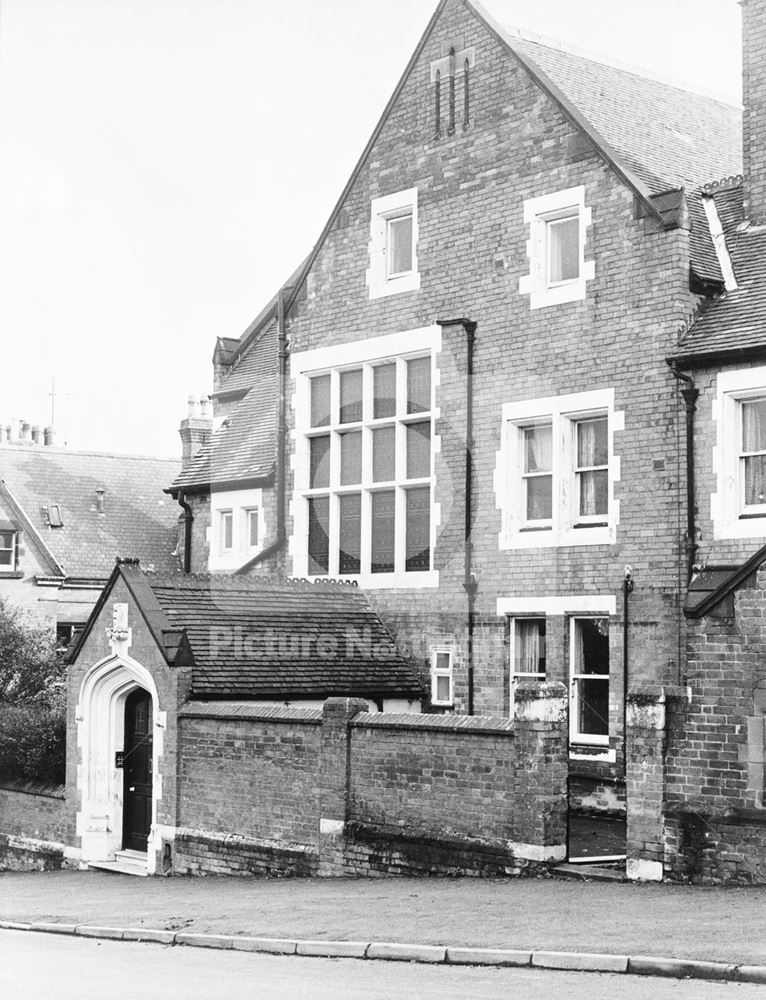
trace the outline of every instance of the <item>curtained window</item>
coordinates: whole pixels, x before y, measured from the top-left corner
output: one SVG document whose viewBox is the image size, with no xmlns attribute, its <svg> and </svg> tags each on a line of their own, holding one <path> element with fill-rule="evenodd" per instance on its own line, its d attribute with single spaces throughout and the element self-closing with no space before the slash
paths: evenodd
<svg viewBox="0 0 766 1000">
<path fill-rule="evenodd" d="M 744 508 L 766 505 L 766 397 L 740 401 L 741 415 L 741 450 L 740 459 L 742 471 L 742 486 L 744 493 Z"/>
<path fill-rule="evenodd" d="M 584 521 L 605 520 L 608 513 L 608 422 L 606 417 L 597 417 L 592 419 L 583 420 L 576 422 L 576 456 L 575 473 L 577 484 L 579 518 Z"/>
<path fill-rule="evenodd" d="M 523 471 L 522 475 L 523 485 L 524 521 L 528 524 L 550 522 L 552 515 L 552 487 L 553 481 L 552 424 L 542 424 L 522 429 L 523 443 Z"/>
<path fill-rule="evenodd" d="M 546 670 L 546 619 L 542 618 L 515 619 L 512 624 L 513 630 L 513 672 L 514 676 L 534 677 L 544 679 Z"/>
</svg>

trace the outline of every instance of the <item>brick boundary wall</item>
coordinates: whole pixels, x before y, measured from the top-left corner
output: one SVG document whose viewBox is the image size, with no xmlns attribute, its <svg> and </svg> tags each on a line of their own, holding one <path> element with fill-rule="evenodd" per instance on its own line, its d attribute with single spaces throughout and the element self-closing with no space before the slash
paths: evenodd
<svg viewBox="0 0 766 1000">
<path fill-rule="evenodd" d="M 65 863 L 64 853 L 65 817 L 64 786 L 18 781 L 5 781 L 0 784 L 0 870 L 21 871 L 34 871 L 60 869 Z"/>
<path fill-rule="evenodd" d="M 540 872 L 565 857 L 567 761 L 566 691 L 561 683 L 519 686 L 516 718 L 371 714 L 363 700 L 332 697 L 318 710 L 207 703 L 187 706 L 179 715 L 181 828 L 165 831 L 163 874 L 312 875 L 503 875 Z"/>
</svg>

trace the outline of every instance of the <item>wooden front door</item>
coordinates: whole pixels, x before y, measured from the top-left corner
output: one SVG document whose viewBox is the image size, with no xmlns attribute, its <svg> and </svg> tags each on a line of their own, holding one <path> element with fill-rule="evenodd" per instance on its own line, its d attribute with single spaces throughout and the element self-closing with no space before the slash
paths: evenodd
<svg viewBox="0 0 766 1000">
<path fill-rule="evenodd" d="M 123 770 L 124 780 L 123 803 L 123 848 L 146 852 L 151 823 L 152 807 L 152 702 L 150 694 L 140 688 L 128 695 L 125 707 L 125 729 Z"/>
</svg>

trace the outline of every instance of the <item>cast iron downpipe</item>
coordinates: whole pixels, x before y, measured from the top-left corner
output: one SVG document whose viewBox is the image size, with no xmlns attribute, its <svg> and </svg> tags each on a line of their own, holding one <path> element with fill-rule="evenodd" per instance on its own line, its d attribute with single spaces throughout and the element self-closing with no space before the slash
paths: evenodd
<svg viewBox="0 0 766 1000">
<path fill-rule="evenodd" d="M 437 324 L 443 327 L 461 325 L 466 332 L 466 426 L 464 503 L 465 509 L 464 538 L 464 579 L 463 586 L 467 596 L 468 605 L 467 612 L 467 703 L 468 715 L 474 715 L 474 655 L 475 603 L 478 586 L 473 569 L 472 523 L 473 519 L 472 494 L 473 461 L 472 454 L 474 441 L 473 434 L 473 377 L 474 353 L 477 323 L 464 318 L 445 321 L 437 320 Z"/>
<path fill-rule="evenodd" d="M 696 562 L 696 556 L 698 548 L 696 537 L 695 498 L 694 430 L 694 417 L 699 391 L 695 386 L 692 378 L 680 372 L 676 366 L 671 364 L 670 369 L 674 377 L 680 382 L 686 383 L 685 388 L 680 389 L 685 403 L 686 431 L 686 459 L 687 519 L 686 542 L 687 566 L 687 579 L 691 580 Z"/>
<path fill-rule="evenodd" d="M 277 306 L 278 370 L 278 418 L 276 460 L 275 464 L 277 520 L 276 536 L 273 542 L 238 569 L 234 575 L 244 575 L 252 568 L 273 556 L 282 549 L 286 541 L 286 512 L 285 508 L 286 482 L 286 408 L 287 344 L 285 313 L 285 290 L 281 289 L 278 295 Z"/>
<path fill-rule="evenodd" d="M 623 594 L 623 756 L 623 767 L 627 768 L 627 704 L 629 681 L 629 596 L 634 588 L 631 566 L 626 565 L 622 584 Z"/>
<path fill-rule="evenodd" d="M 182 570 L 184 574 L 189 574 L 191 570 L 192 542 L 192 524 L 194 519 L 191 507 L 187 502 L 184 490 L 179 490 L 177 501 L 183 510 L 184 538 Z"/>
</svg>

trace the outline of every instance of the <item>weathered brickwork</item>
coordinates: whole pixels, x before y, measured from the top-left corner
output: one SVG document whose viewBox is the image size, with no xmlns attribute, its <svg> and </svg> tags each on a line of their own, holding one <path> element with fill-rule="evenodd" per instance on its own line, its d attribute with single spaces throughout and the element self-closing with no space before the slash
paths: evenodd
<svg viewBox="0 0 766 1000">
<path fill-rule="evenodd" d="M 223 706 L 215 716 L 195 718 L 191 707 L 182 714 L 180 733 L 180 826 L 230 832 L 250 838 L 265 838 L 286 843 L 309 845 L 316 843 L 317 831 L 319 776 L 320 711 L 279 709 L 252 710 L 248 717 L 230 717 Z"/>
<path fill-rule="evenodd" d="M 744 89 L 744 169 L 746 194 L 749 204 L 749 215 L 753 222 L 762 224 L 766 219 L 766 126 L 766 25 L 761 0 L 742 0 L 743 36 L 747 40 L 743 53 L 743 78 L 749 83 Z"/>
<path fill-rule="evenodd" d="M 764 801 L 766 746 L 766 617 L 766 573 L 762 568 L 735 593 L 731 617 L 710 616 L 689 622 L 689 653 L 687 686 L 638 692 L 630 702 L 629 756 L 627 773 L 629 858 L 654 865 L 670 877 L 705 883 L 742 884 L 766 882 L 766 807 Z"/>
<path fill-rule="evenodd" d="M 513 722 L 503 719 L 369 714 L 357 699 L 329 698 L 322 711 L 248 706 L 189 706 L 180 714 L 180 826 L 168 836 L 163 872 L 169 874 L 380 875 L 397 873 L 499 875 L 537 872 L 563 856 L 566 833 L 566 746 L 564 689 L 559 685 L 524 688 L 522 717 Z"/>
<path fill-rule="evenodd" d="M 438 718 L 359 714 L 353 723 L 351 742 L 351 778 L 349 819 L 377 827 L 383 835 L 440 836 L 456 841 L 467 838 L 493 846 L 512 842 L 561 845 L 564 841 L 566 770 L 566 749 L 561 738 L 561 719 L 484 725 L 482 719 L 470 724 L 461 717 Z"/>
<path fill-rule="evenodd" d="M 175 832 L 171 857 L 172 873 L 179 875 L 209 875 L 308 876 L 318 874 L 318 859 L 316 849 L 299 845 L 288 846 L 277 841 L 267 841 L 235 834 L 220 834 L 191 829 L 183 828 Z"/>
<path fill-rule="evenodd" d="M 697 299 L 688 291 L 688 229 L 663 230 L 636 215 L 633 195 L 594 151 L 572 142 L 577 130 L 470 12 L 457 2 L 448 5 L 403 86 L 351 188 L 287 320 L 291 353 L 423 327 L 439 319 L 466 317 L 478 323 L 474 358 L 473 567 L 478 585 L 474 669 L 474 711 L 501 715 L 510 712 L 506 625 L 497 611 L 497 598 L 563 595 L 612 595 L 619 609 L 624 565 L 632 565 L 636 585 L 631 604 L 631 679 L 636 682 L 679 683 L 679 599 L 683 554 L 678 512 L 686 470 L 677 458 L 680 421 L 674 381 L 663 360 L 675 344 L 677 331 Z M 501 444 L 503 403 L 604 388 L 615 390 L 615 410 L 625 414 L 625 429 L 614 432 L 614 450 L 621 463 L 614 499 L 621 504 L 615 544 L 503 551 L 495 474 Z M 461 324 L 444 325 L 436 402 L 441 414 L 434 429 L 442 441 L 435 460 L 435 499 L 442 509 L 433 564 L 439 572 L 439 589 L 407 590 L 372 591 L 376 608 L 428 675 L 428 648 L 450 635 L 455 648 L 455 712 L 468 708 L 467 600 L 464 588 L 464 483 L 466 424 L 466 334 Z M 528 295 L 519 294 L 519 278 L 529 273 L 524 199 L 584 184 L 586 204 L 592 211 L 585 255 L 596 267 L 583 300 L 531 311 Z M 373 198 L 413 187 L 418 189 L 420 290 L 370 300 L 364 276 L 369 264 L 370 208 Z M 475 50 L 469 127 L 434 140 L 430 63 L 455 39 Z M 622 652 L 621 615 L 611 616 L 610 748 L 621 763 Z M 549 680 L 569 679 L 569 621 L 562 615 L 549 621 L 547 666 Z M 614 778 L 613 761 L 592 770 Z M 281 567 L 289 574 L 292 560 L 286 555 Z M 294 486 L 288 469 L 288 496 Z"/>
<path fill-rule="evenodd" d="M 66 829 L 64 787 L 24 782 L 11 782 L 0 786 L 0 870 L 26 871 L 31 870 L 49 870 L 61 868 L 64 863 L 63 843 Z"/>
</svg>

